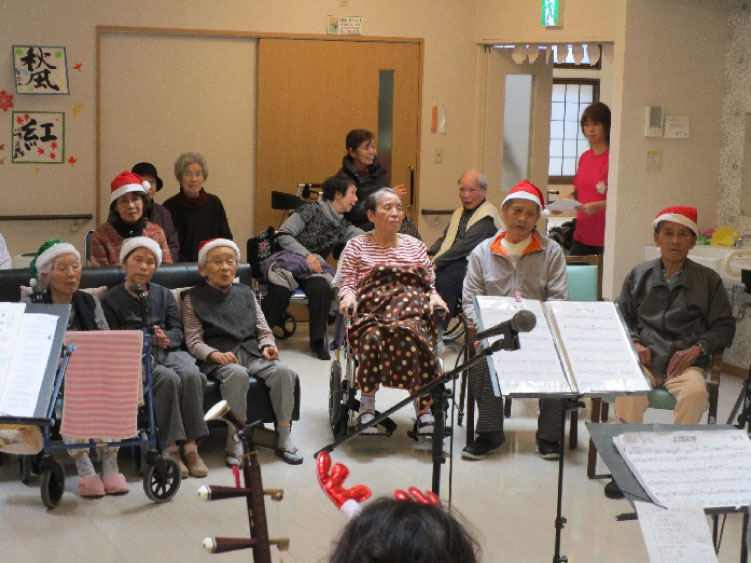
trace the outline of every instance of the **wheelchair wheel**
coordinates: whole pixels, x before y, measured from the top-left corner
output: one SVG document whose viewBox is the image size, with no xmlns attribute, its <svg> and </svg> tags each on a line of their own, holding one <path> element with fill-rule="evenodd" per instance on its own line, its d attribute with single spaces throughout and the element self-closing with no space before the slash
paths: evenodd
<svg viewBox="0 0 751 563">
<path fill-rule="evenodd" d="M 149 465 L 144 474 L 143 483 L 143 487 L 146 494 L 153 502 L 160 503 L 168 501 L 176 494 L 180 487 L 181 481 L 179 466 L 174 460 L 162 458 Z"/>
<path fill-rule="evenodd" d="M 283 340 L 287 339 L 293 335 L 296 330 L 296 320 L 292 314 L 285 310 L 282 320 L 282 323 L 273 327 L 273 332 L 276 338 Z"/>
<path fill-rule="evenodd" d="M 59 505 L 64 492 L 65 484 L 65 478 L 62 466 L 57 461 L 50 461 L 42 471 L 40 489 L 42 501 L 47 508 L 54 508 Z"/>
</svg>

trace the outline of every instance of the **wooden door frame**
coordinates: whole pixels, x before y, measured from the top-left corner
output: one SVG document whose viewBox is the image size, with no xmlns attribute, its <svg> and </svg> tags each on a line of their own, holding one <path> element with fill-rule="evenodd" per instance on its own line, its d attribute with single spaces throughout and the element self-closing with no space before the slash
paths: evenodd
<svg viewBox="0 0 751 563">
<path fill-rule="evenodd" d="M 101 188 L 100 184 L 101 170 L 101 107 L 102 39 L 105 34 L 115 33 L 132 34 L 165 35 L 196 37 L 265 39 L 291 39 L 356 42 L 399 43 L 418 44 L 418 72 L 417 140 L 415 170 L 415 205 L 417 209 L 419 200 L 422 105 L 422 83 L 424 68 L 424 38 L 369 36 L 340 36 L 317 34 L 305 34 L 274 32 L 240 31 L 179 28 L 115 26 L 96 25 L 96 74 L 95 87 L 96 109 L 95 117 L 96 121 L 95 143 L 96 177 L 95 183 L 96 191 L 96 199 L 95 224 L 100 224 Z"/>
</svg>

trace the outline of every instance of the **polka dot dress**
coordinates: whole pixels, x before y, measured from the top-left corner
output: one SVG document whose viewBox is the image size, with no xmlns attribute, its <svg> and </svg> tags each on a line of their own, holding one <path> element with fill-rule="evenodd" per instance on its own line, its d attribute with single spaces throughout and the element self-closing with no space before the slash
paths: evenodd
<svg viewBox="0 0 751 563">
<path fill-rule="evenodd" d="M 358 361 L 357 381 L 362 391 L 367 393 L 378 389 L 380 384 L 405 389 L 413 392 L 440 375 L 433 353 L 435 342 L 435 319 L 430 312 L 429 301 L 431 290 L 428 273 L 423 268 L 387 266 L 376 267 L 364 277 L 358 288 L 358 316 L 350 327 L 348 338 L 354 357 Z M 430 405 L 430 397 L 420 398 L 420 411 Z"/>
</svg>

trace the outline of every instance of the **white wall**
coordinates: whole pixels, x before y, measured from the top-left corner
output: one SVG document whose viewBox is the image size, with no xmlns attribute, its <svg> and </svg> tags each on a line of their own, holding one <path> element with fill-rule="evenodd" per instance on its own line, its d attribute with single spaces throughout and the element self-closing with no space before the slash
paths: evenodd
<svg viewBox="0 0 751 563">
<path fill-rule="evenodd" d="M 670 205 L 690 205 L 698 208 L 700 230 L 715 225 L 716 187 L 719 159 L 721 101 L 724 90 L 723 64 L 728 27 L 727 4 L 719 0 L 629 0 L 622 52 L 616 40 L 613 111 L 617 119 L 611 137 L 613 150 L 618 156 L 611 164 L 607 220 L 605 273 L 604 284 L 607 295 L 616 295 L 629 269 L 642 260 L 642 245 L 652 242 L 651 223 L 659 210 Z M 645 106 L 661 106 L 667 116 L 689 116 L 692 136 L 688 139 L 647 138 L 643 136 Z M 662 171 L 646 172 L 646 154 L 649 149 L 662 153 Z"/>
<path fill-rule="evenodd" d="M 469 2 L 450 0 L 381 0 L 377 2 L 354 0 L 345 8 L 336 0 L 217 0 L 212 2 L 161 0 L 146 3 L 139 0 L 82 0 L 75 2 L 50 2 L 43 0 L 5 0 L 0 21 L 0 67 L 7 69 L 0 77 L 0 90 L 13 91 L 10 55 L 12 43 L 67 46 L 71 76 L 71 96 L 34 98 L 15 96 L 16 107 L 66 112 L 68 153 L 77 156 L 77 164 L 37 167 L 9 164 L 10 127 L 8 114 L 0 113 L 0 142 L 6 146 L 6 165 L 0 167 L 0 214 L 77 213 L 94 213 L 96 177 L 95 162 L 96 119 L 95 74 L 96 25 L 106 25 L 316 34 L 325 34 L 326 14 L 359 15 L 364 17 L 364 33 L 369 36 L 424 37 L 424 61 L 422 82 L 421 201 L 424 208 L 456 206 L 456 195 L 445 198 L 446 187 L 453 189 L 461 172 L 473 164 L 475 84 L 474 5 Z M 71 233 L 71 222 L 35 223 L 2 222 L 0 228 L 13 254 L 36 249 L 41 242 L 54 236 L 67 239 L 81 247 L 85 230 L 94 227 L 93 222 L 80 226 L 78 233 Z M 430 111 L 433 104 L 447 106 L 447 135 L 430 135 Z M 439 229 L 420 222 L 427 241 L 437 238 Z M 157 95 L 167 92 L 179 103 L 179 97 L 169 90 L 169 84 L 157 84 Z M 432 164 L 436 147 L 444 150 L 443 164 Z M 71 112 L 73 104 L 83 103 L 82 111 L 74 118 Z M 82 62 L 82 72 L 72 71 L 72 64 Z M 123 76 L 121 80 L 134 81 L 139 77 Z M 137 116 L 133 116 L 134 126 L 139 125 Z M 201 73 L 197 72 L 194 80 L 201 80 Z M 22 27 L 18 22 L 34 22 Z"/>
</svg>

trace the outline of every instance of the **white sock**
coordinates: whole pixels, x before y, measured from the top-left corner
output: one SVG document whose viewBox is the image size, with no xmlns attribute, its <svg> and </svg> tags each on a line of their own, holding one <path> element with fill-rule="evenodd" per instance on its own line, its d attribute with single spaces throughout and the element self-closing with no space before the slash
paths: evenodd
<svg viewBox="0 0 751 563">
<path fill-rule="evenodd" d="M 100 452 L 100 456 L 102 461 L 102 467 L 103 475 L 115 474 L 119 473 L 117 458 L 118 450 L 112 451 L 105 450 Z"/>
<path fill-rule="evenodd" d="M 230 453 L 242 453 L 242 444 L 234 439 L 234 434 L 238 431 L 234 425 L 227 423 L 227 434 L 225 448 L 225 452 Z"/>
<path fill-rule="evenodd" d="M 78 474 L 80 478 L 91 476 L 97 474 L 88 454 L 85 452 L 74 457 L 74 460 L 76 464 Z"/>
<path fill-rule="evenodd" d="M 279 425 L 277 429 L 278 435 L 279 435 L 278 446 L 279 449 L 284 450 L 292 448 L 291 433 L 291 427 L 288 425 Z"/>
<path fill-rule="evenodd" d="M 369 395 L 362 395 L 360 398 L 360 404 L 359 413 L 361 414 L 366 412 L 375 413 L 375 396 Z"/>
</svg>

